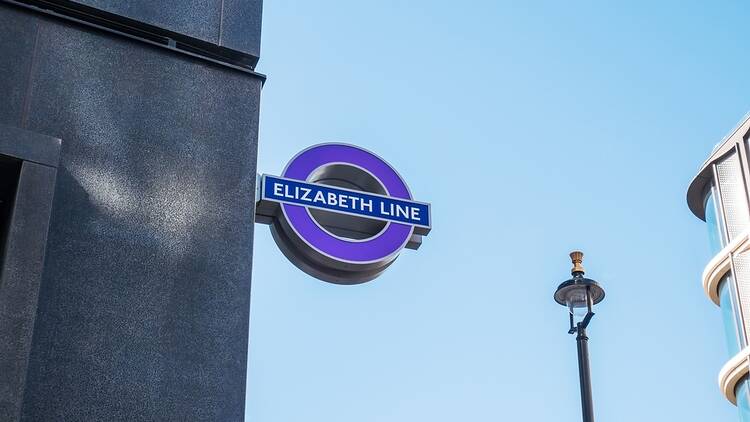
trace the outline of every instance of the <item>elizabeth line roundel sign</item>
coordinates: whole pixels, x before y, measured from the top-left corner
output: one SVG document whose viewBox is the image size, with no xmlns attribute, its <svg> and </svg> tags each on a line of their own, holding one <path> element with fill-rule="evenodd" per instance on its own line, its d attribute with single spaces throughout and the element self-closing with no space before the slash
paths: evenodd
<svg viewBox="0 0 750 422">
<path fill-rule="evenodd" d="M 357 284 L 372 280 L 382 273 L 397 257 L 404 248 L 417 249 L 431 228 L 430 204 L 414 200 L 403 178 L 384 160 L 371 152 L 356 146 L 338 143 L 327 143 L 309 147 L 298 154 L 288 163 L 281 176 L 263 175 L 259 178 L 256 211 L 256 222 L 269 224 L 274 240 L 285 255 L 294 265 L 316 278 L 338 284 Z"/>
</svg>

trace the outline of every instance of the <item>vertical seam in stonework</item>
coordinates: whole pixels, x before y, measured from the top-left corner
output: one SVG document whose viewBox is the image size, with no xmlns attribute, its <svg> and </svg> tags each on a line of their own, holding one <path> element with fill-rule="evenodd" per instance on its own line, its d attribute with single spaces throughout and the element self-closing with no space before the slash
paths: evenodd
<svg viewBox="0 0 750 422">
<path fill-rule="evenodd" d="M 218 46 L 222 46 L 223 25 L 224 13 L 224 0 L 221 0 L 220 9 L 219 33 L 218 42 Z"/>
<path fill-rule="evenodd" d="M 33 93 L 33 78 L 38 62 L 38 46 L 42 24 L 40 24 L 39 20 L 36 20 L 36 28 L 32 50 L 32 58 L 28 74 L 26 92 L 24 97 L 21 115 L 20 127 L 25 129 L 27 127 L 31 104 L 31 97 Z"/>
</svg>

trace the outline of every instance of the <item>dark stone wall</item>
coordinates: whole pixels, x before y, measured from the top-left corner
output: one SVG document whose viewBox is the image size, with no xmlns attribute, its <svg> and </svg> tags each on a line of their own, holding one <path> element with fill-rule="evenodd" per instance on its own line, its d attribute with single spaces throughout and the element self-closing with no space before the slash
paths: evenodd
<svg viewBox="0 0 750 422">
<path fill-rule="evenodd" d="M 260 50 L 261 22 L 262 0 L 93 0 L 77 0 L 76 2 L 130 18 L 219 45 L 243 52 L 258 57 Z"/>
<path fill-rule="evenodd" d="M 250 292 L 259 97 L 262 82 L 259 77 L 136 41 L 0 3 L 0 123 L 63 139 L 21 418 L 26 421 L 213 421 L 243 421 Z M 183 19 L 165 12 L 157 23 L 176 25 L 170 30 L 191 31 L 202 37 L 209 33 L 203 21 L 218 22 L 200 7 Z M 163 4 L 166 11 L 168 2 L 90 2 L 112 7 L 125 3 Z M 225 19 L 232 3 L 225 1 Z"/>
<path fill-rule="evenodd" d="M 45 251 L 54 191 L 59 144 L 59 140 L 41 136 L 0 125 L 0 181 L 2 200 L 0 204 L 0 230 L 2 261 L 0 272 L 0 353 L 0 421 L 17 421 L 20 415 L 29 360 L 40 285 L 42 277 Z M 29 161 L 39 158 L 52 158 L 41 162 Z M 24 158 L 8 158 L 20 156 Z"/>
<path fill-rule="evenodd" d="M 22 112 L 25 107 L 25 99 L 32 59 L 30 52 L 34 49 L 35 35 L 35 19 L 30 16 L 0 5 L 1 9 L 0 24 L 0 76 L 0 123 L 21 127 L 23 125 Z"/>
</svg>

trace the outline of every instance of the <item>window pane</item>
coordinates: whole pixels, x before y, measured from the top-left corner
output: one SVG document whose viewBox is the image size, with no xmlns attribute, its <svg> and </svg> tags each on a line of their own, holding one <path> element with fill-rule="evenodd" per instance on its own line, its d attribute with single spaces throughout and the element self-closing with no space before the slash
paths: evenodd
<svg viewBox="0 0 750 422">
<path fill-rule="evenodd" d="M 736 387 L 735 391 L 737 398 L 737 406 L 739 411 L 740 417 L 740 422 L 750 422 L 750 400 L 748 400 L 748 379 L 744 378 Z"/>
<path fill-rule="evenodd" d="M 719 284 L 720 303 L 727 346 L 730 357 L 736 355 L 742 348 L 744 344 L 744 339 L 739 328 L 742 325 L 737 322 L 740 320 L 736 311 L 737 305 L 736 296 L 734 292 L 734 284 L 731 275 L 727 273 Z"/>
<path fill-rule="evenodd" d="M 723 228 L 723 223 L 721 219 L 721 215 L 718 211 L 717 205 L 714 199 L 714 189 L 712 188 L 706 196 L 705 205 L 705 210 L 706 222 L 708 227 L 709 241 L 712 255 L 716 255 L 726 244 Z"/>
</svg>

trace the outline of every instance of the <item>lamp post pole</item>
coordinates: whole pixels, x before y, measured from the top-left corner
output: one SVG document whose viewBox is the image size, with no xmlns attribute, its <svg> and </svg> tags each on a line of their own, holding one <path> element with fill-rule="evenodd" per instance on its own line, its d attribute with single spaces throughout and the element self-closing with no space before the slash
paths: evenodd
<svg viewBox="0 0 750 422">
<path fill-rule="evenodd" d="M 583 422 L 594 422 L 593 402 L 591 381 L 589 360 L 588 341 L 588 337 L 586 332 L 586 328 L 582 323 L 578 323 L 576 328 L 577 334 L 576 338 L 578 355 L 579 376 L 580 384 Z"/>
<path fill-rule="evenodd" d="M 573 265 L 571 272 L 572 278 L 560 284 L 554 296 L 555 301 L 569 309 L 569 334 L 576 334 L 580 386 L 583 422 L 594 422 L 594 417 L 592 391 L 589 360 L 588 339 L 586 329 L 594 315 L 593 306 L 604 299 L 604 290 L 596 281 L 584 277 L 585 272 L 582 265 L 583 253 L 579 251 L 575 251 L 570 254 Z"/>
</svg>

